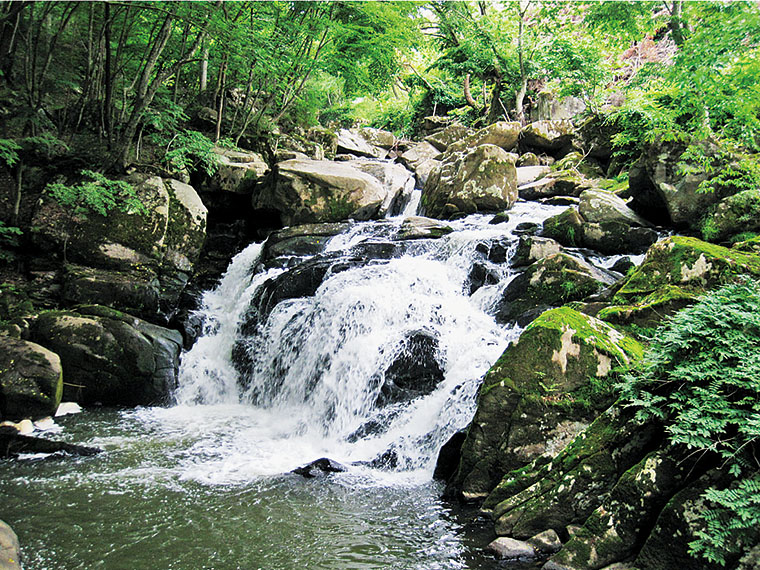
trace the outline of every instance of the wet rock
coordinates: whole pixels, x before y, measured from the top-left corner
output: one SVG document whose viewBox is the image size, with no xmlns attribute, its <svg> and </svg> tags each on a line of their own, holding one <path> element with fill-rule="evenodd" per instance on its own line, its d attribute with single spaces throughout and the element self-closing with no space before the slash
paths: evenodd
<svg viewBox="0 0 760 570">
<path fill-rule="evenodd" d="M 319 224 L 305 224 L 289 227 L 270 234 L 265 243 L 262 257 L 263 261 L 283 256 L 305 256 L 314 255 L 323 251 L 328 241 L 336 235 L 345 231 L 351 227 L 351 223 L 323 223 Z"/>
<path fill-rule="evenodd" d="M 22 570 L 21 561 L 21 551 L 18 539 L 15 533 L 8 524 L 0 520 L 0 567 L 4 570 Z"/>
<path fill-rule="evenodd" d="M 623 275 L 627 274 L 629 270 L 636 267 L 632 260 L 628 256 L 624 256 L 619 259 L 612 265 L 610 269 Z"/>
<path fill-rule="evenodd" d="M 300 475 L 306 478 L 313 478 L 326 475 L 332 473 L 346 472 L 348 468 L 341 464 L 328 458 L 320 458 L 304 466 L 294 469 L 292 473 Z"/>
<path fill-rule="evenodd" d="M 521 267 L 530 265 L 537 261 L 549 256 L 561 252 L 561 245 L 553 239 L 540 237 L 522 235 L 519 239 L 518 244 L 511 259 L 511 264 L 515 267 Z"/>
<path fill-rule="evenodd" d="M 442 447 L 438 455 L 434 472 L 433 479 L 448 482 L 456 472 L 458 465 L 462 446 L 466 437 L 466 430 L 461 430 L 452 435 Z"/>
<path fill-rule="evenodd" d="M 518 224 L 515 228 L 513 233 L 517 235 L 533 235 L 541 229 L 540 225 L 534 222 L 523 222 Z"/>
<path fill-rule="evenodd" d="M 511 240 L 508 238 L 498 238 L 485 242 L 481 242 L 476 246 L 476 250 L 488 259 L 490 262 L 498 264 L 505 263 L 507 259 L 507 254 L 511 245 Z"/>
<path fill-rule="evenodd" d="M 562 547 L 562 543 L 556 531 L 549 529 L 530 538 L 526 542 L 534 548 L 539 553 L 546 555 L 558 552 Z"/>
<path fill-rule="evenodd" d="M 540 458 L 546 463 L 555 456 L 613 400 L 610 372 L 614 366 L 627 364 L 642 356 L 643 349 L 639 343 L 600 321 L 566 307 L 545 312 L 524 330 L 517 342 L 511 344 L 488 372 L 479 393 L 477 410 L 463 446 L 459 468 L 451 486 L 468 499 L 485 498 L 510 470 L 521 468 Z M 551 527 L 543 526 L 527 534 L 522 533 L 516 538 L 527 538 Z"/>
<path fill-rule="evenodd" d="M 25 418 L 38 418 L 48 416 L 55 412 L 61 400 L 63 387 L 61 363 L 58 355 L 38 344 L 5 336 L 0 336 L 0 418 L 18 420 Z"/>
<path fill-rule="evenodd" d="M 175 387 L 180 351 L 183 341 L 179 333 L 141 320 L 130 315 L 101 306 L 91 306 L 72 311 L 51 311 L 38 316 L 32 324 L 31 335 L 32 340 L 56 352 L 60 357 L 63 370 L 64 394 L 65 399 L 85 404 L 126 405 L 164 404 Z"/>
<path fill-rule="evenodd" d="M 714 242 L 724 240 L 734 235 L 746 232 L 756 232 L 760 230 L 760 189 L 752 189 L 743 191 L 725 198 L 718 203 L 706 217 L 702 223 L 702 234 L 704 238 Z"/>
<path fill-rule="evenodd" d="M 527 324 L 526 319 L 520 317 L 528 311 L 538 308 L 544 309 L 587 297 L 599 291 L 615 282 L 616 277 L 568 254 L 560 252 L 544 258 L 529 266 L 527 270 L 512 280 L 505 290 L 499 305 L 496 315 L 497 322 L 510 322 L 516 320 L 520 323 Z"/>
<path fill-rule="evenodd" d="M 542 236 L 553 239 L 567 247 L 579 247 L 582 243 L 582 231 L 584 221 L 576 208 L 571 207 L 559 214 L 546 219 L 543 223 Z"/>
<path fill-rule="evenodd" d="M 510 208 L 517 198 L 516 182 L 516 173 L 513 160 L 504 150 L 494 145 L 481 145 L 463 152 L 453 154 L 431 173 L 424 188 L 422 199 L 426 214 L 436 218 L 450 218 L 460 214 L 468 214 L 484 211 L 500 211 Z"/>
<path fill-rule="evenodd" d="M 497 557 L 504 560 L 523 561 L 531 560 L 537 557 L 534 548 L 526 542 L 521 541 L 506 537 L 499 537 L 491 542 L 488 546 L 488 550 L 492 551 Z"/>
<path fill-rule="evenodd" d="M 384 374 L 384 380 L 377 404 L 381 406 L 410 400 L 431 393 L 444 378 L 444 374 L 436 357 L 438 346 L 438 339 L 423 332 L 416 332 L 407 337 L 402 343 L 399 350 L 390 366 L 386 370 Z"/>
<path fill-rule="evenodd" d="M 308 223 L 338 222 L 350 219 L 365 220 L 377 217 L 389 193 L 376 178 L 359 170 L 348 164 L 328 161 L 317 161 L 291 160 L 277 164 L 274 172 L 273 183 L 264 187 L 253 199 L 253 209 L 261 211 L 277 212 L 283 226 L 289 226 Z"/>
<path fill-rule="evenodd" d="M 91 456 L 102 452 L 102 449 L 66 443 L 43 438 L 21 435 L 15 428 L 7 426 L 0 426 L 0 457 L 14 457 L 23 453 L 57 453 L 62 452 L 70 455 L 85 456 Z M 0 551 L 0 556 L 2 556 L 2 551 Z"/>
<path fill-rule="evenodd" d="M 499 275 L 493 270 L 485 265 L 485 264 L 477 262 L 473 264 L 468 276 L 469 286 L 469 293 L 470 295 L 474 294 L 477 290 L 486 285 L 493 285 L 499 283 Z"/>
<path fill-rule="evenodd" d="M 652 227 L 652 224 L 634 212 L 621 198 L 610 192 L 599 189 L 589 189 L 583 191 L 580 195 L 579 212 L 582 218 L 587 222 L 599 223 L 610 222 L 620 222 L 629 226 Z"/>
<path fill-rule="evenodd" d="M 411 216 L 405 218 L 398 231 L 396 239 L 404 240 L 421 239 L 436 239 L 454 231 L 451 227 L 437 220 L 432 219 L 419 216 Z"/>
<path fill-rule="evenodd" d="M 582 246 L 608 255 L 624 253 L 642 253 L 659 239 L 659 235 L 654 229 L 634 226 L 618 221 L 607 221 L 599 223 L 586 222 L 582 224 L 580 241 Z"/>
<path fill-rule="evenodd" d="M 489 221 L 489 224 L 494 225 L 500 224 L 501 223 L 505 223 L 509 221 L 509 215 L 505 212 L 501 212 L 497 214 Z"/>
</svg>

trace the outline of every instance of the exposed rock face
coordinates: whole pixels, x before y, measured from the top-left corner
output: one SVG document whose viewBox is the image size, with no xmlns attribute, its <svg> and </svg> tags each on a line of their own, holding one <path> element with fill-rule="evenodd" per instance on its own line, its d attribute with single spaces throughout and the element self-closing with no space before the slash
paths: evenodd
<svg viewBox="0 0 760 570">
<path fill-rule="evenodd" d="M 714 192 L 699 192 L 699 185 L 711 176 L 693 163 L 688 174 L 683 174 L 681 156 L 686 147 L 679 143 L 662 142 L 650 145 L 644 151 L 638 163 L 631 168 L 629 178 L 629 192 L 632 197 L 631 207 L 646 218 L 658 223 L 671 223 L 679 226 L 697 229 L 698 222 L 710 206 L 718 202 L 723 196 Z M 702 143 L 703 148 L 708 156 L 718 155 L 717 146 L 707 143 Z"/>
<path fill-rule="evenodd" d="M 31 335 L 33 340 L 59 354 L 63 371 L 65 399 L 86 404 L 100 403 L 108 405 L 144 405 L 165 403 L 171 390 L 176 387 L 176 376 L 182 339 L 178 332 L 147 323 L 129 315 L 103 307 L 83 307 L 76 312 L 52 311 L 38 316 L 32 324 Z"/>
<path fill-rule="evenodd" d="M 562 251 L 559 243 L 552 239 L 532 236 L 521 236 L 516 249 L 512 257 L 511 262 L 513 266 L 517 267 L 530 265 L 544 258 Z"/>
<path fill-rule="evenodd" d="M 18 420 L 30 417 L 34 419 L 54 414 L 61 400 L 63 389 L 61 363 L 58 355 L 40 345 L 23 340 L 0 336 L 0 415 L 3 419 Z"/>
<path fill-rule="evenodd" d="M 504 292 L 496 317 L 498 322 L 508 322 L 516 320 L 523 325 L 527 324 L 532 318 L 545 309 L 563 304 L 570 301 L 579 300 L 598 292 L 615 281 L 615 277 L 602 271 L 587 263 L 565 253 L 560 252 L 541 259 L 529 266 L 527 270 L 511 281 Z"/>
<path fill-rule="evenodd" d="M 598 320 L 567 308 L 546 311 L 528 326 L 517 341 L 509 346 L 487 374 L 480 391 L 477 410 L 463 446 L 460 466 L 451 486 L 468 499 L 485 498 L 507 472 L 524 466 L 540 457 L 546 462 L 562 450 L 566 444 L 609 404 L 612 397 L 608 377 L 613 366 L 626 364 L 640 357 L 643 349 L 637 342 Z M 546 529 L 542 528 L 530 533 L 526 538 Z"/>
<path fill-rule="evenodd" d="M 460 152 L 483 145 L 494 145 L 506 151 L 510 151 L 515 148 L 521 128 L 520 123 L 500 121 L 492 124 L 479 130 L 465 138 L 451 144 L 447 148 L 447 154 Z"/>
<path fill-rule="evenodd" d="M 45 197 L 34 216 L 33 225 L 38 229 L 31 235 L 35 244 L 44 250 L 56 254 L 63 253 L 65 243 L 68 261 L 105 270 L 129 271 L 136 270 L 143 274 L 145 283 L 157 278 L 160 305 L 167 312 L 175 304 L 193 269 L 205 240 L 207 210 L 192 187 L 177 180 L 165 180 L 155 176 L 136 174 L 128 178 L 146 209 L 146 214 L 112 211 L 107 218 L 93 214 L 75 224 L 67 223 L 66 213 L 56 201 Z M 90 299 L 105 304 L 108 299 Z"/>
<path fill-rule="evenodd" d="M 584 190 L 594 188 L 597 183 L 595 179 L 590 179 L 575 170 L 558 170 L 546 174 L 545 176 L 532 182 L 527 182 L 519 186 L 519 194 L 522 199 L 529 200 L 536 200 L 558 196 L 568 196 L 579 197 Z"/>
<path fill-rule="evenodd" d="M 443 379 L 444 374 L 437 361 L 436 354 L 438 343 L 437 339 L 423 332 L 418 332 L 409 336 L 404 340 L 401 350 L 384 374 L 384 381 L 378 403 L 382 405 L 407 401 L 432 392 Z"/>
<path fill-rule="evenodd" d="M 306 223 L 337 222 L 349 219 L 365 220 L 377 217 L 389 193 L 376 178 L 355 168 L 348 163 L 338 163 L 327 161 L 299 160 L 290 160 L 277 164 L 273 183 L 263 189 L 253 200 L 254 209 L 278 212 L 283 226 L 288 226 Z"/>
<path fill-rule="evenodd" d="M 389 131 L 368 127 L 362 127 L 359 131 L 359 133 L 370 145 L 387 150 L 391 149 L 397 142 L 395 135 Z"/>
<path fill-rule="evenodd" d="M 621 198 L 610 192 L 599 189 L 587 189 L 580 194 L 579 213 L 586 222 L 599 223 L 614 221 L 624 223 L 631 226 L 651 227 L 652 224 L 634 212 Z"/>
<path fill-rule="evenodd" d="M 415 179 L 413 174 L 401 165 L 386 161 L 372 160 L 357 160 L 351 162 L 351 166 L 376 178 L 386 189 L 386 199 L 379 209 L 378 216 L 385 216 L 389 211 L 393 216 L 401 213 L 403 207 L 408 201 L 415 187 Z"/>
<path fill-rule="evenodd" d="M 566 120 L 571 119 L 581 113 L 586 109 L 585 103 L 579 98 L 570 96 L 559 99 L 554 93 L 547 91 L 541 91 L 538 95 L 538 100 L 536 116 L 535 120 L 540 121 Z"/>
<path fill-rule="evenodd" d="M 427 215 L 438 218 L 449 218 L 453 216 L 481 211 L 499 211 L 510 208 L 517 198 L 516 171 L 512 157 L 498 146 L 487 144 L 472 148 L 461 153 L 450 154 L 439 167 L 432 171 L 423 191 L 423 204 Z"/>
<path fill-rule="evenodd" d="M 365 137 L 361 133 L 346 129 L 341 129 L 337 134 L 337 152 L 350 154 L 361 157 L 376 158 L 384 158 L 387 153 L 369 143 Z M 379 137 L 379 133 L 376 133 Z"/>
<path fill-rule="evenodd" d="M 472 134 L 472 130 L 458 123 L 454 123 L 437 132 L 427 136 L 424 140 L 432 145 L 441 152 L 445 152 L 450 145 L 468 137 Z"/>
</svg>

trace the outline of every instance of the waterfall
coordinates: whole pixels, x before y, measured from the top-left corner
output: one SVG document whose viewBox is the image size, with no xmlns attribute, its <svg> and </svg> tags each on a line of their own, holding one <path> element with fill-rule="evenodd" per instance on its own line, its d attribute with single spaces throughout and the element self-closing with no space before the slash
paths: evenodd
<svg viewBox="0 0 760 570">
<path fill-rule="evenodd" d="M 452 434 L 466 426 L 473 415 L 480 378 L 520 331 L 515 327 L 496 324 L 492 306 L 514 273 L 506 263 L 493 263 L 483 258 L 482 245 L 507 240 L 509 248 L 517 244 L 513 231 L 519 222 L 539 222 L 563 209 L 519 202 L 504 224 L 488 225 L 489 216 L 476 215 L 450 223 L 454 232 L 436 240 L 392 242 L 388 238 L 398 231 L 405 217 L 355 224 L 326 242 L 322 254 L 292 258 L 286 265 L 269 268 L 262 260 L 263 244 L 253 244 L 235 257 L 217 287 L 204 295 L 200 314 L 205 324 L 202 337 L 183 357 L 176 400 L 182 408 L 238 405 L 256 415 L 255 426 L 245 436 L 260 440 L 253 448 L 267 450 L 259 459 L 264 472 L 300 465 L 324 455 L 341 462 L 386 467 L 430 476 L 439 449 Z M 314 294 L 287 297 L 265 310 L 263 300 L 282 281 L 316 261 L 329 266 Z M 471 295 L 471 272 L 476 261 L 486 267 L 492 279 Z M 374 249 L 394 252 L 374 259 L 361 257 Z M 282 454 L 298 455 L 284 461 Z"/>
</svg>

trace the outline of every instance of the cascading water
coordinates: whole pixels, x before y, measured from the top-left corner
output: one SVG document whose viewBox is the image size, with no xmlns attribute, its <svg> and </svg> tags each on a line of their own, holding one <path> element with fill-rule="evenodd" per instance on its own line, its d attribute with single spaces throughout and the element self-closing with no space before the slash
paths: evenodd
<svg viewBox="0 0 760 570">
<path fill-rule="evenodd" d="M 335 236 L 323 247 L 328 269 L 313 295 L 287 298 L 261 312 L 263 289 L 315 258 L 305 257 L 290 261 L 290 268 L 265 269 L 261 264 L 262 244 L 254 244 L 237 256 L 217 288 L 203 298 L 204 334 L 183 359 L 175 413 L 213 414 L 213 405 L 236 406 L 236 421 L 249 425 L 246 439 L 227 451 L 226 463 L 195 464 L 194 476 L 207 481 L 229 476 L 232 463 L 237 477 L 284 472 L 324 455 L 344 463 L 389 467 L 419 480 L 430 479 L 439 447 L 455 432 L 467 425 L 473 414 L 479 380 L 520 329 L 497 324 L 492 316 L 494 303 L 512 274 L 507 264 L 489 263 L 478 250 L 509 235 L 508 248 L 517 243 L 511 233 L 520 222 L 538 222 L 562 209 L 558 207 L 519 203 L 504 224 L 488 225 L 489 216 L 474 216 L 451 223 L 454 231 L 441 239 L 406 242 L 378 259 L 365 259 L 346 268 L 346 260 L 372 249 L 372 245 L 387 246 L 405 218 L 353 224 L 349 230 Z M 470 295 L 471 272 L 476 261 L 486 264 L 492 282 Z M 409 378 L 395 378 L 399 366 L 419 367 L 422 361 L 423 386 L 409 385 Z"/>
</svg>

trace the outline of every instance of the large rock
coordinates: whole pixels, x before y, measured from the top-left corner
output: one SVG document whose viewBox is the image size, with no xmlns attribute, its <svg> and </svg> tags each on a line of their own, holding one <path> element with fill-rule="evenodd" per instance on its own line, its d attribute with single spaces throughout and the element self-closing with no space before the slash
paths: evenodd
<svg viewBox="0 0 760 570">
<path fill-rule="evenodd" d="M 436 239 L 454 231 L 451 227 L 437 220 L 432 219 L 419 216 L 411 216 L 404 219 L 395 238 L 401 240 L 424 239 Z"/>
<path fill-rule="evenodd" d="M 355 168 L 348 163 L 338 163 L 329 161 L 297 160 L 284 161 L 276 165 L 273 182 L 264 188 L 253 198 L 253 207 L 258 210 L 277 212 L 284 227 L 307 223 L 337 222 L 349 219 L 365 220 L 377 217 L 389 193 L 376 178 Z"/>
<path fill-rule="evenodd" d="M 341 129 L 337 134 L 337 153 L 343 153 L 350 154 L 361 157 L 376 158 L 384 158 L 386 154 L 383 150 L 370 144 L 362 134 L 348 129 Z"/>
<path fill-rule="evenodd" d="M 521 125 L 517 122 L 509 122 L 501 121 L 492 124 L 479 130 L 467 137 L 448 146 L 446 153 L 457 153 L 483 145 L 494 145 L 499 147 L 506 151 L 510 151 L 514 149 L 517 143 Z"/>
<path fill-rule="evenodd" d="M 437 132 L 427 136 L 424 140 L 432 145 L 441 152 L 446 151 L 449 146 L 454 143 L 466 138 L 472 134 L 472 130 L 465 126 L 459 123 L 454 123 Z"/>
<path fill-rule="evenodd" d="M 203 186 L 205 191 L 230 192 L 238 194 L 251 194 L 257 181 L 263 178 L 270 170 L 269 166 L 260 154 L 250 151 L 240 151 L 218 147 L 214 147 L 212 152 L 216 155 L 218 162 L 216 171 L 205 180 Z"/>
<path fill-rule="evenodd" d="M 22 570 L 21 561 L 21 551 L 18 539 L 15 533 L 7 523 L 0 521 L 0 568 L 3 570 Z"/>
<path fill-rule="evenodd" d="M 558 306 L 571 301 L 577 301 L 596 293 L 615 282 L 614 276 L 570 255 L 560 252 L 548 256 L 530 265 L 525 272 L 513 279 L 505 289 L 496 314 L 497 322 L 511 322 L 516 320 L 520 324 L 525 325 L 540 312 L 548 308 Z"/>
<path fill-rule="evenodd" d="M 415 173 L 419 185 L 424 186 L 431 172 L 440 163 L 435 159 L 441 153 L 436 147 L 427 141 L 424 141 L 417 144 L 410 149 L 403 153 L 400 157 L 402 163 Z"/>
<path fill-rule="evenodd" d="M 511 258 L 511 263 L 513 267 L 520 267 L 530 265 L 546 257 L 561 252 L 561 245 L 553 239 L 533 236 L 520 236 L 517 246 Z"/>
<path fill-rule="evenodd" d="M 4 419 L 19 420 L 25 418 L 38 418 L 54 414 L 61 400 L 63 386 L 61 364 L 58 355 L 37 344 L 23 340 L 0 336 L 0 416 Z"/>
<path fill-rule="evenodd" d="M 582 233 L 584 220 L 580 215 L 577 208 L 571 207 L 558 214 L 544 220 L 541 235 L 554 240 L 567 247 L 579 247 L 582 243 Z"/>
<path fill-rule="evenodd" d="M 265 243 L 261 261 L 265 262 L 283 256 L 310 256 L 322 252 L 331 238 L 351 228 L 351 223 L 323 223 L 321 224 L 305 224 L 286 228 L 270 234 Z"/>
<path fill-rule="evenodd" d="M 702 222 L 702 236 L 709 241 L 722 241 L 734 235 L 746 232 L 760 232 L 760 188 L 757 189 L 746 190 L 725 198 L 717 204 Z"/>
<path fill-rule="evenodd" d="M 402 342 L 399 350 L 393 361 L 384 373 L 384 381 L 378 401 L 378 405 L 384 405 L 407 401 L 431 393 L 444 377 L 443 371 L 437 360 L 438 342 L 437 338 L 421 331 L 417 331 L 407 336 Z"/>
<path fill-rule="evenodd" d="M 613 221 L 625 223 L 630 226 L 651 227 L 652 224 L 634 212 L 623 199 L 612 193 L 601 189 L 587 189 L 580 194 L 579 213 L 586 222 L 601 223 Z"/>
<path fill-rule="evenodd" d="M 380 129 L 369 127 L 362 127 L 359 131 L 359 133 L 370 145 L 387 150 L 393 148 L 397 141 L 395 135 L 391 132 Z"/>
<path fill-rule="evenodd" d="M 576 197 L 580 196 L 582 192 L 588 189 L 595 188 L 598 184 L 597 180 L 588 178 L 576 170 L 573 169 L 569 170 L 557 170 L 549 173 L 537 180 L 521 184 L 518 190 L 520 198 L 527 200 L 537 200 L 559 196 L 569 196 Z"/>
<path fill-rule="evenodd" d="M 571 119 L 583 112 L 587 108 L 583 100 L 576 97 L 570 96 L 559 98 L 553 93 L 549 91 L 542 91 L 538 93 L 536 109 L 535 121 L 550 121 Z"/>
<path fill-rule="evenodd" d="M 540 457 L 547 461 L 559 453 L 570 440 L 611 403 L 612 395 L 610 373 L 615 366 L 628 364 L 641 356 L 643 349 L 637 342 L 598 320 L 568 308 L 562 308 L 545 312 L 528 326 L 517 341 L 508 347 L 486 375 L 479 394 L 477 410 L 463 446 L 460 467 L 451 485 L 467 499 L 486 498 L 506 473 L 525 466 Z"/>
<path fill-rule="evenodd" d="M 82 307 L 77 311 L 51 311 L 37 317 L 31 325 L 31 339 L 56 352 L 60 357 L 63 371 L 65 399 L 88 404 L 100 403 L 108 405 L 146 405 L 166 403 L 170 393 L 175 387 L 182 337 L 178 332 L 156 326 L 126 314 L 104 307 Z"/>
<path fill-rule="evenodd" d="M 567 120 L 543 120 L 531 123 L 524 127 L 520 133 L 520 139 L 521 145 L 529 149 L 535 149 L 543 151 L 557 152 L 561 152 L 569 148 L 572 142 L 575 130 L 571 121 Z"/>
<path fill-rule="evenodd" d="M 469 214 L 481 211 L 502 211 L 511 207 L 517 199 L 516 172 L 513 158 L 499 146 L 484 144 L 459 153 L 453 153 L 432 172 L 423 190 L 422 202 L 426 215 L 438 218 L 449 218 L 456 215 Z"/>
<path fill-rule="evenodd" d="M 160 300 L 167 313 L 177 300 L 193 269 L 205 241 L 207 211 L 193 187 L 179 181 L 134 173 L 128 179 L 145 207 L 146 213 L 113 211 L 106 217 L 93 213 L 73 224 L 61 206 L 51 198 L 44 196 L 34 216 L 32 239 L 42 250 L 62 254 L 65 245 L 66 256 L 69 261 L 92 267 L 109 270 L 128 271 L 136 270 L 155 274 L 160 284 Z"/>
<path fill-rule="evenodd" d="M 684 162 L 681 157 L 685 149 L 684 144 L 672 142 L 659 142 L 646 146 L 639 161 L 631 169 L 629 175 L 629 194 L 633 199 L 630 205 L 633 209 L 654 222 L 663 224 L 670 223 L 683 227 L 698 229 L 699 221 L 710 207 L 724 197 L 716 192 L 704 192 L 699 189 L 701 183 L 712 176 L 697 164 Z M 702 143 L 703 150 L 708 157 L 715 157 L 719 151 L 715 145 L 708 143 Z M 685 166 L 689 167 L 687 173 L 682 172 Z"/>
<path fill-rule="evenodd" d="M 401 165 L 386 161 L 374 160 L 358 160 L 350 162 L 352 166 L 376 178 L 385 188 L 387 192 L 386 198 L 378 213 L 379 216 L 384 216 L 389 212 L 393 215 L 400 214 L 402 208 L 408 201 L 415 187 L 415 179 L 413 174 Z"/>
</svg>

